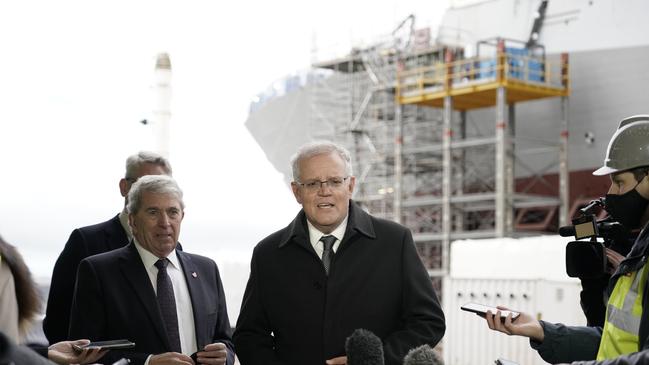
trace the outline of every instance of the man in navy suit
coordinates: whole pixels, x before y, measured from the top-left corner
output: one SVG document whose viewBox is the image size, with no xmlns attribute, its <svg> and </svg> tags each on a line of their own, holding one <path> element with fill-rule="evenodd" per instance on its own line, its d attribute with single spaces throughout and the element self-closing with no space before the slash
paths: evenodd
<svg viewBox="0 0 649 365">
<path fill-rule="evenodd" d="M 128 246 L 84 259 L 79 267 L 70 323 L 70 336 L 90 339 L 94 341 L 124 339 L 135 342 L 135 348 L 124 350 L 112 350 L 101 360 L 108 364 L 122 357 L 129 359 L 133 365 L 181 364 L 193 364 L 191 355 L 195 355 L 196 363 L 220 365 L 235 363 L 224 292 L 217 266 L 211 259 L 181 251 L 176 249 L 184 212 L 182 192 L 174 180 L 166 175 L 143 176 L 133 186 L 128 196 L 129 223 L 135 237 Z"/>
<path fill-rule="evenodd" d="M 119 182 L 120 193 L 125 199 L 124 208 L 120 213 L 108 221 L 93 225 L 76 229 L 72 232 L 53 269 L 45 317 L 43 323 L 44 332 L 50 343 L 54 343 L 69 339 L 68 335 L 70 312 L 76 280 L 77 269 L 80 261 L 89 256 L 113 250 L 125 246 L 132 237 L 128 223 L 128 219 L 126 211 L 126 197 L 133 183 L 143 175 L 172 175 L 172 169 L 167 159 L 155 153 L 143 151 L 129 157 L 126 161 L 126 175 Z"/>
<path fill-rule="evenodd" d="M 423 344 L 436 345 L 445 332 L 444 316 L 427 272 L 417 254 L 410 231 L 399 224 L 374 217 L 363 211 L 351 198 L 355 184 L 350 156 L 347 150 L 333 143 L 322 142 L 304 145 L 292 160 L 293 179 L 292 188 L 295 198 L 303 208 L 288 226 L 268 236 L 255 247 L 251 263 L 251 270 L 234 336 L 237 353 L 242 365 L 266 365 L 271 364 L 294 365 L 346 365 L 345 339 L 360 327 L 369 330 L 380 338 L 383 345 L 385 365 L 401 365 L 408 350 Z"/>
</svg>

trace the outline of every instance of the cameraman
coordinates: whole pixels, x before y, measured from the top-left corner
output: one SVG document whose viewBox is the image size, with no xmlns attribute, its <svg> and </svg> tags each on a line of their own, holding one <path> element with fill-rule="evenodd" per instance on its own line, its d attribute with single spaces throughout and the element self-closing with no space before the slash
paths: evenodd
<svg viewBox="0 0 649 365">
<path fill-rule="evenodd" d="M 586 361 L 590 364 L 649 364 L 649 301 L 644 299 L 649 295 L 646 281 L 649 270 L 647 263 L 649 252 L 649 230 L 645 227 L 636 240 L 629 254 L 620 262 L 609 283 L 609 297 L 604 327 L 568 326 L 541 321 L 524 312 L 513 322 L 510 316 L 501 322 L 499 310 L 494 314 L 488 312 L 486 318 L 489 328 L 508 334 L 529 337 L 532 345 L 544 360 L 551 363 Z M 629 224 L 648 221 L 649 179 L 644 171 L 638 178 L 633 172 L 640 168 L 649 166 L 649 115 L 625 118 L 620 124 L 609 144 L 604 167 L 597 170 L 595 174 L 610 175 L 612 183 L 607 196 L 607 210 L 617 219 L 629 219 Z"/>
<path fill-rule="evenodd" d="M 607 289 L 611 275 L 617 268 L 622 260 L 630 251 L 641 229 L 649 220 L 648 210 L 649 200 L 637 188 L 646 177 L 649 172 L 649 154 L 641 152 L 646 151 L 649 141 L 640 141 L 635 138 L 629 138 L 627 134 L 622 134 L 617 137 L 616 144 L 616 149 L 608 151 L 607 158 L 604 166 L 593 172 L 596 176 L 609 175 L 612 183 L 605 197 L 605 208 L 611 220 L 620 223 L 625 229 L 626 233 L 618 236 L 605 239 L 605 250 L 609 272 L 595 278 L 580 277 L 582 288 L 580 295 L 582 309 L 586 317 L 588 326 L 603 326 L 605 321 L 607 294 Z M 610 167 L 608 161 L 613 161 Z"/>
</svg>

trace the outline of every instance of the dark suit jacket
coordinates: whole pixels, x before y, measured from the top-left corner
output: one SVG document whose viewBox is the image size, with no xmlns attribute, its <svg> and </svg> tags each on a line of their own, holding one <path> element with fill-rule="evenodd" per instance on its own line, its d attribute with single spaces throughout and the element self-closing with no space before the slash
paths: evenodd
<svg viewBox="0 0 649 365">
<path fill-rule="evenodd" d="M 45 317 L 43 323 L 44 332 L 50 343 L 54 343 L 68 339 L 69 320 L 76 279 L 77 268 L 81 260 L 92 255 L 106 252 L 123 247 L 128 244 L 128 239 L 117 215 L 115 217 L 105 222 L 90 226 L 75 229 L 71 234 L 53 269 Z"/>
<path fill-rule="evenodd" d="M 170 348 L 160 311 L 156 299 L 155 292 L 134 243 L 126 247 L 85 259 L 80 262 L 70 324 L 70 337 L 75 338 L 87 338 L 95 341 L 121 339 L 127 339 L 137 343 L 133 350 L 112 350 L 101 359 L 101 363 L 111 364 L 122 357 L 129 358 L 133 365 L 143 364 L 148 355 L 169 352 Z M 192 303 L 198 350 L 202 350 L 205 345 L 216 342 L 225 343 L 229 350 L 228 364 L 234 364 L 234 352 L 230 334 L 230 327 L 223 288 L 217 266 L 213 261 L 205 257 L 176 250 L 188 287 Z"/>
<path fill-rule="evenodd" d="M 263 240 L 255 247 L 251 264 L 251 270 L 234 336 L 237 353 L 242 365 L 292 364 L 297 365 L 323 365 L 326 359 L 345 355 L 345 339 L 357 328 L 368 329 L 381 338 L 384 345 L 385 363 L 389 365 L 401 365 L 407 350 L 425 343 L 435 345 L 443 336 L 445 329 L 444 316 L 428 275 L 418 256 L 409 229 L 395 223 L 370 216 L 352 202 L 345 236 L 334 256 L 328 277 L 309 240 L 304 211 L 300 212 L 290 225 Z"/>
</svg>

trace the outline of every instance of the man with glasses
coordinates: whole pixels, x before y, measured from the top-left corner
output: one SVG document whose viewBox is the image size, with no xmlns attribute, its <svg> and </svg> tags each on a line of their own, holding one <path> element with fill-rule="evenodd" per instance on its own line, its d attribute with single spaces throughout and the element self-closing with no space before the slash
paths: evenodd
<svg viewBox="0 0 649 365">
<path fill-rule="evenodd" d="M 355 329 L 364 328 L 381 337 L 386 365 L 400 365 L 409 349 L 425 344 L 435 345 L 445 332 L 444 316 L 428 275 L 416 252 L 410 231 L 401 225 L 370 216 L 351 200 L 355 184 L 349 151 L 333 143 L 317 142 L 302 146 L 292 160 L 293 181 L 291 185 L 295 198 L 303 208 L 288 226 L 264 239 L 255 247 L 251 264 L 251 270 L 234 336 L 235 347 L 242 365 L 291 364 L 346 364 L 345 341 Z"/>
<path fill-rule="evenodd" d="M 49 342 L 54 343 L 68 339 L 68 332 L 70 313 L 76 280 L 77 269 L 81 260 L 87 257 L 126 246 L 133 237 L 128 224 L 128 215 L 126 211 L 127 195 L 132 185 L 141 177 L 147 175 L 172 175 L 172 167 L 166 158 L 153 152 L 142 151 L 127 158 L 125 177 L 119 181 L 119 189 L 124 201 L 124 207 L 120 213 L 108 221 L 93 225 L 75 229 L 71 234 L 53 269 L 45 317 L 43 323 L 44 332 Z"/>
</svg>

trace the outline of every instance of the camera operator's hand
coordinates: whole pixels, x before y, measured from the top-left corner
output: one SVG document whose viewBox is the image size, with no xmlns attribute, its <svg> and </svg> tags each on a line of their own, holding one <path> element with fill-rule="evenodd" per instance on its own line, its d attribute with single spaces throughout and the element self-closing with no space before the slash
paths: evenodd
<svg viewBox="0 0 649 365">
<path fill-rule="evenodd" d="M 610 274 L 614 273 L 617 269 L 621 262 L 625 257 L 613 250 L 608 248 L 605 248 L 605 252 L 607 260 L 609 271 Z"/>
<path fill-rule="evenodd" d="M 538 342 L 542 342 L 544 338 L 544 331 L 539 321 L 529 314 L 521 312 L 519 316 L 513 321 L 511 312 L 502 322 L 500 310 L 511 310 L 505 307 L 497 306 L 498 310 L 495 314 L 490 311 L 487 311 L 485 318 L 490 329 L 510 335 L 516 335 L 528 337 Z"/>
</svg>

